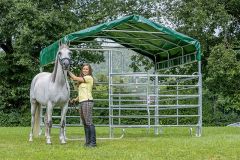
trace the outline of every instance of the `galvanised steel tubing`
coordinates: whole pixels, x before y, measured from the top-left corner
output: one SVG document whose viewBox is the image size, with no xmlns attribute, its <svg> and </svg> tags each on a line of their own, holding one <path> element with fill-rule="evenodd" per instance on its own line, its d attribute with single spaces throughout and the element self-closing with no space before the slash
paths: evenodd
<svg viewBox="0 0 240 160">
<path fill-rule="evenodd" d="M 146 83 L 130 83 L 126 84 L 120 83 L 114 83 L 110 85 L 115 86 L 130 86 L 134 85 L 147 86 L 151 86 Z"/>
<path fill-rule="evenodd" d="M 198 88 L 198 86 L 194 87 L 184 88 L 179 89 L 178 87 L 179 92 L 180 91 L 185 90 L 189 90 Z M 166 93 L 174 91 L 177 91 L 175 90 L 166 90 L 168 91 L 163 91 L 160 93 Z"/>
<path fill-rule="evenodd" d="M 179 82 L 183 82 L 192 80 L 196 79 L 196 81 L 198 77 L 190 77 L 186 78 L 177 80 Z"/>
<path fill-rule="evenodd" d="M 198 75 L 169 75 L 163 74 L 165 75 L 158 75 L 158 77 L 179 77 L 177 78 L 182 77 L 184 78 L 185 76 L 186 78 L 189 77 L 196 77 L 196 78 L 200 76 Z M 153 75 L 149 74 L 151 75 L 149 76 L 155 76 Z"/>
<path fill-rule="evenodd" d="M 158 104 L 159 106 L 158 102 L 160 102 L 158 100 L 159 96 L 158 98 L 159 92 L 158 94 L 159 89 L 158 82 L 158 76 L 156 75 L 155 78 L 155 82 L 154 80 L 155 86 L 155 90 L 154 91 L 156 96 L 155 97 L 155 105 L 156 103 L 155 111 L 155 115 L 158 115 L 159 113 Z M 155 125 L 159 125 L 159 118 L 156 117 L 155 120 Z M 158 135 L 159 131 L 158 132 L 158 127 L 155 127 L 154 130 L 155 134 Z M 155 75 L 156 73 L 156 71 L 155 69 Z"/>
<path fill-rule="evenodd" d="M 121 115 L 121 97 L 117 97 L 119 98 L 119 104 L 118 108 L 119 116 Z M 120 126 L 121 123 L 121 119 L 120 118 L 118 120 Z M 112 105 L 112 106 L 113 111 L 115 106 L 116 108 L 116 105 Z"/>
<path fill-rule="evenodd" d="M 135 31 L 131 30 L 102 30 L 105 32 L 116 32 L 131 33 L 147 33 L 152 34 L 152 33 L 156 34 L 167 35 L 165 33 L 159 32 L 155 32 L 143 31 L 139 30 Z M 134 26 L 127 24 L 128 25 L 132 27 Z"/>
<path fill-rule="evenodd" d="M 117 125 L 113 125 L 114 128 L 148 128 L 148 125 L 119 125 L 121 126 Z M 187 125 L 160 125 L 154 126 L 156 125 L 151 125 L 151 127 L 197 127 L 197 125 L 191 124 Z"/>
<path fill-rule="evenodd" d="M 109 73 L 108 78 L 109 76 L 109 137 L 112 138 L 113 138 L 113 127 L 112 129 L 113 121 L 112 117 L 113 115 L 113 111 L 111 107 L 113 103 L 112 92 L 112 75 L 111 77 L 112 69 L 112 50 L 110 50 L 108 55 L 109 59 L 109 70 L 108 68 Z"/>
<path fill-rule="evenodd" d="M 171 76 L 173 75 L 161 75 L 158 77 L 190 77 L 188 76 L 184 75 L 178 76 L 180 75 L 175 76 L 177 75 Z M 152 110 L 152 108 L 150 104 L 148 107 L 148 110 Z M 147 128 L 148 128 L 152 126 L 155 126 L 153 125 L 149 125 L 148 123 Z M 108 124 L 112 124 L 112 128 L 113 127 L 116 127 L 114 126 L 113 125 L 113 123 L 110 123 Z M 157 125 L 160 126 L 166 126 L 168 125 Z M 164 108 L 159 108 L 160 110 L 162 109 L 166 109 Z M 148 113 L 147 118 L 149 118 L 149 114 Z M 142 100 L 142 102 L 146 101 L 147 100 Z M 141 108 L 134 108 L 137 109 L 143 109 Z M 141 73 L 141 77 L 143 75 L 145 75 Z M 116 108 L 112 107 L 112 110 Z M 121 110 L 124 110 L 124 108 L 121 108 Z M 85 50 L 90 50 L 88 49 L 82 49 Z M 183 125 L 186 126 L 191 126 L 189 125 Z M 116 50 L 117 51 L 121 52 L 122 51 Z M 138 102 L 139 102 L 139 100 L 135 100 Z M 154 119 L 154 116 L 151 116 L 151 118 L 153 117 Z M 167 116 L 169 117 L 169 115 L 164 115 Z M 168 126 L 173 126 L 174 125 L 170 125 Z M 149 74 L 148 78 L 150 76 Z M 106 116 L 105 116 L 106 118 L 108 117 Z M 136 126 L 139 127 L 139 125 Z M 112 102 L 114 101 L 113 99 Z M 170 109 L 172 108 L 167 108 Z M 179 126 L 181 125 L 176 125 Z M 114 133 L 109 133 L 112 134 Z M 101 48 L 100 50 L 102 50 Z M 135 74 L 134 76 L 136 76 Z M 153 76 L 155 76 L 154 74 Z M 111 77 L 110 75 L 109 77 Z M 132 101 L 134 101 L 133 99 Z M 126 107 L 125 109 L 127 109 Z M 131 107 L 130 109 L 132 109 Z M 184 114 L 183 116 L 185 116 Z M 195 124 L 194 126 L 196 126 Z M 149 83 L 148 84 L 149 86 Z"/>
<path fill-rule="evenodd" d="M 147 109 L 146 110 L 147 107 L 143 108 L 121 108 L 121 110 L 133 110 L 142 111 L 146 111 Z M 113 108 L 113 110 L 118 110 L 120 108 Z M 155 109 L 150 109 L 149 107 L 149 110 L 153 110 Z M 121 116 L 121 115 L 120 114 L 120 116 Z"/>
<path fill-rule="evenodd" d="M 149 73 L 145 72 L 133 72 L 129 73 L 130 72 L 127 73 L 123 73 L 125 74 L 119 73 L 111 73 L 112 76 L 117 76 L 115 75 L 122 76 L 124 77 L 125 76 L 133 76 L 134 75 L 136 77 L 145 76 Z"/>
<path fill-rule="evenodd" d="M 182 88 L 178 90 L 180 91 L 189 90 L 193 90 L 198 89 L 198 86 L 196 87 Z M 177 90 L 171 89 L 173 90 L 167 90 L 160 92 L 163 93 L 167 93 L 172 92 Z M 159 89 L 160 91 L 160 88 Z"/>
<path fill-rule="evenodd" d="M 192 106 L 194 105 L 190 106 L 182 106 L 176 107 L 176 105 L 173 107 L 158 107 L 158 111 L 163 110 L 167 110 L 182 109 L 193 108 L 197 108 L 199 107 L 198 105 Z M 127 108 L 127 107 L 125 108 L 121 108 L 121 110 L 137 110 L 146 111 L 146 106 L 145 108 L 141 107 L 142 108 L 133 107 Z M 152 110 L 150 111 L 155 111 L 155 109 L 156 105 L 149 105 L 149 111 Z M 114 107 L 111 109 L 115 110 L 119 110 L 119 108 L 114 108 Z"/>
<path fill-rule="evenodd" d="M 145 75 L 146 76 L 147 75 L 151 77 L 155 77 L 156 75 L 154 74 L 149 74 L 144 72 L 140 73 L 142 72 L 138 73 L 140 72 L 134 72 L 132 73 L 124 73 L 124 75 L 123 75 L 120 73 L 113 73 L 110 75 L 117 75 L 126 76 L 130 76 L 134 75 L 136 77 Z M 200 76 L 198 75 L 169 75 L 163 74 L 165 75 L 157 75 L 159 77 L 196 77 L 196 78 Z"/>
<path fill-rule="evenodd" d="M 153 56 L 155 56 L 153 54 L 145 50 L 142 50 L 141 48 L 137 48 L 135 49 L 140 50 Z M 121 40 L 118 39 L 118 42 L 119 40 L 121 44 Z M 134 47 L 133 47 L 130 45 L 131 48 L 136 48 Z M 123 43 L 125 43 L 124 41 Z"/>
<path fill-rule="evenodd" d="M 186 77 L 186 76 L 180 76 L 182 77 Z M 186 95 L 184 95 L 182 96 L 186 97 Z M 192 76 L 191 74 L 190 77 Z M 188 77 L 190 76 L 187 76 L 187 78 Z M 175 75 L 174 77 L 176 77 Z M 173 96 L 175 96 L 174 94 Z M 185 116 L 184 114 L 183 116 Z M 196 116 L 195 114 L 194 116 Z M 135 76 L 135 75 L 134 74 L 134 76 Z M 194 75 L 194 77 L 195 77 L 195 76 Z M 119 97 L 119 94 L 118 95 Z M 128 93 L 128 95 L 129 95 L 129 94 Z M 190 114 L 190 116 L 191 116 L 191 115 Z M 175 117 L 176 117 L 176 116 L 175 115 Z"/>
<path fill-rule="evenodd" d="M 199 93 L 198 102 L 199 106 L 198 113 L 200 115 L 198 120 L 198 124 L 199 126 L 197 127 L 197 131 L 196 136 L 200 137 L 202 133 L 202 80 L 201 65 L 201 61 L 198 61 L 198 73 L 199 77 L 198 86 L 199 84 L 198 95 Z"/>
<path fill-rule="evenodd" d="M 182 58 L 184 58 L 182 59 L 187 58 L 191 60 L 188 61 L 191 61 L 187 63 L 183 63 L 185 64 L 183 65 L 192 63 L 196 61 L 196 52 L 192 52 L 192 53 L 187 54 L 182 57 L 183 56 L 181 56 L 174 58 L 169 58 L 168 56 L 168 60 L 161 61 L 156 63 L 157 66 L 160 66 L 158 65 L 163 64 L 167 62 L 168 63 L 170 62 L 168 61 L 172 61 Z M 193 62 L 191 59 L 187 57 L 194 55 L 195 56 L 195 60 Z M 170 67 L 170 68 L 175 67 L 173 66 L 177 66 L 175 65 Z M 158 68 L 160 67 L 156 67 Z"/>
<path fill-rule="evenodd" d="M 72 47 L 68 49 L 73 50 L 77 50 L 90 51 L 111 51 L 120 52 L 121 54 L 121 50 L 117 49 L 110 49 L 112 48 L 106 49 L 101 48 L 103 49 L 99 48 L 100 49 L 85 48 L 74 48 Z"/>
<path fill-rule="evenodd" d="M 179 104 L 178 107 L 197 107 L 200 105 L 196 104 Z M 161 108 L 162 107 L 176 107 L 176 105 L 174 104 L 167 104 L 165 105 L 157 105 Z M 151 107 L 152 106 L 156 106 L 154 105 L 148 105 Z"/>
<path fill-rule="evenodd" d="M 178 85 L 179 87 L 191 87 L 194 88 L 199 86 L 197 85 Z M 176 87 L 177 85 L 173 85 L 169 84 L 170 85 L 162 84 L 157 85 L 160 87 L 163 86 Z M 150 87 L 153 86 L 154 88 L 154 85 L 149 85 Z"/>
<path fill-rule="evenodd" d="M 150 124 L 151 126 L 150 121 L 150 112 L 149 108 L 150 98 L 149 100 L 150 97 L 148 95 L 149 90 L 149 86 L 147 85 L 146 92 L 146 98 L 147 102 L 146 100 L 147 107 L 147 111 L 148 117 L 147 116 L 148 120 L 148 134 L 150 131 Z M 147 81 L 148 83 L 147 84 L 149 84 L 149 80 L 151 80 L 149 78 L 151 77 L 147 76 Z"/>
<path fill-rule="evenodd" d="M 135 94 L 137 93 L 132 93 L 130 94 L 111 94 L 111 96 L 116 96 L 114 97 L 120 96 L 124 97 L 125 95 L 125 97 L 134 96 L 134 97 L 139 96 L 143 96 L 141 97 L 146 96 L 146 93 L 141 93 Z"/>
<path fill-rule="evenodd" d="M 159 46 L 150 42 L 149 42 L 149 38 L 148 40 L 145 40 L 149 43 L 144 43 L 143 44 L 152 46 L 156 48 L 158 48 L 158 50 L 160 50 L 164 52 L 168 51 L 164 49 L 159 47 Z M 131 35 L 131 37 L 138 38 L 136 36 L 130 33 L 126 33 L 128 34 L 126 35 Z M 139 44 L 133 43 L 130 44 L 138 45 Z M 127 37 L 126 38 L 128 38 L 129 37 L 130 38 L 129 36 Z M 123 43 L 122 43 L 120 44 L 125 44 Z M 141 41 L 140 40 L 140 42 L 141 42 Z"/>
<path fill-rule="evenodd" d="M 181 100 L 194 99 L 199 98 L 197 97 L 182 97 L 177 99 Z M 160 101 L 169 101 L 176 100 L 176 98 L 167 98 L 163 99 L 158 100 Z"/>
<path fill-rule="evenodd" d="M 151 32 L 138 30 L 133 32 L 138 33 L 138 32 L 141 33 L 147 33 L 153 36 L 154 37 L 161 39 L 163 39 L 168 42 L 175 46 L 177 46 L 182 47 L 170 41 L 163 37 L 159 37 L 154 34 L 165 35 L 167 35 L 161 32 Z M 125 24 L 127 25 L 131 27 L 131 28 L 140 29 L 141 29 L 141 28 L 133 26 L 129 24 Z M 128 32 L 129 31 L 123 30 L 124 33 L 124 31 Z M 111 30 L 107 30 L 110 31 L 111 33 Z M 115 31 L 117 31 L 116 29 Z M 131 31 L 130 32 L 131 34 Z"/>
<path fill-rule="evenodd" d="M 168 108 L 164 108 L 164 109 L 168 110 L 173 108 L 177 108 L 177 112 L 179 108 L 189 108 L 189 107 L 171 107 L 171 108 L 168 107 Z M 177 93 L 179 89 L 179 86 L 178 83 L 179 81 L 182 81 L 182 80 L 178 80 L 178 82 L 177 82 Z M 177 100 L 177 105 L 178 105 L 178 100 L 179 100 L 179 97 L 177 95 L 176 100 Z M 178 122 L 178 117 L 177 117 L 177 124 L 179 124 L 179 122 Z M 194 108 L 199 106 L 198 105 L 195 105 Z M 195 85 L 194 89 L 197 86 L 198 87 L 198 85 Z M 190 87 L 186 89 L 189 89 Z M 190 108 L 192 108 L 192 106 Z M 189 79 L 186 79 L 189 80 Z M 168 85 L 165 85 L 168 86 Z M 177 94 L 178 95 L 178 93 Z M 192 87 L 191 87 L 192 88 Z M 169 91 L 169 90 L 168 90 Z M 178 114 L 178 113 L 177 113 Z"/>
<path fill-rule="evenodd" d="M 113 128 L 149 128 L 149 126 L 147 125 L 113 125 Z M 151 129 L 151 126 L 150 127 Z"/>
<path fill-rule="evenodd" d="M 181 54 L 183 55 L 175 58 L 170 58 L 167 60 L 165 61 L 169 61 L 181 58 L 184 58 L 184 56 L 191 55 L 193 55 L 191 54 L 196 52 L 193 52 L 185 55 Z M 179 48 L 183 49 L 183 47 L 186 47 L 191 45 L 193 44 L 186 44 L 188 45 L 179 46 L 169 49 L 170 50 L 165 50 L 166 53 L 167 51 L 168 52 L 177 48 Z M 156 54 L 160 54 L 164 53 L 164 52 L 160 52 Z M 169 57 L 170 57 L 170 56 L 169 55 Z M 163 62 L 163 61 L 162 60 L 162 62 Z"/>
<path fill-rule="evenodd" d="M 112 105 L 112 107 L 121 107 L 119 106 L 124 107 L 129 107 L 127 106 L 136 107 L 134 106 L 139 107 L 147 107 L 148 104 L 125 104 L 123 105 L 119 104 L 117 105 Z"/>
<path fill-rule="evenodd" d="M 156 118 L 154 117 L 165 118 L 169 118 L 184 117 L 200 117 L 200 115 L 150 115 L 150 118 Z M 112 118 L 120 118 L 118 117 L 131 119 L 134 118 L 141 118 L 139 119 L 144 118 L 142 119 L 146 118 L 149 119 L 149 115 L 125 115 L 127 116 L 122 115 L 120 116 L 112 116 Z"/>
<path fill-rule="evenodd" d="M 192 78 L 188 78 L 188 80 L 186 78 L 185 81 L 191 80 L 198 80 L 194 77 Z M 163 84 L 161 85 L 165 85 L 169 83 L 170 82 L 160 82 Z M 182 80 L 182 82 L 183 82 L 183 81 Z"/>
<path fill-rule="evenodd" d="M 123 63 L 124 65 L 124 59 L 122 51 L 121 54 L 121 73 L 125 72 L 124 71 L 123 65 L 124 67 Z M 118 113 L 119 111 L 119 117 L 121 114 L 121 108 L 120 110 L 121 106 L 120 108 L 121 102 L 121 97 L 117 97 L 119 98 L 119 105 L 118 109 L 119 107 Z M 121 123 L 121 118 L 119 118 L 118 120 L 119 126 Z M 114 108 L 114 105 L 113 106 Z"/>
<path fill-rule="evenodd" d="M 176 96 L 181 97 L 199 97 L 199 95 L 157 95 L 160 97 L 178 97 Z M 124 93 L 123 96 L 125 96 Z"/>
<path fill-rule="evenodd" d="M 102 45 L 102 47 L 109 48 L 123 48 L 126 49 L 126 48 L 122 46 L 122 47 L 121 46 L 111 47 Z M 154 45 L 154 47 L 157 49 L 151 49 L 151 51 L 155 51 L 159 50 L 160 48 Z M 121 45 L 124 44 L 132 45 L 132 44 L 136 45 L 136 44 L 137 43 L 129 43 L 123 42 L 125 43 L 121 43 Z M 142 43 L 144 44 L 137 44 L 137 45 L 144 45 L 142 46 L 147 45 L 152 45 L 154 44 L 145 43 L 147 44 Z M 134 49 L 143 50 L 132 46 L 129 48 L 128 49 Z M 79 41 L 79 43 L 87 43 L 84 41 Z M 160 53 L 168 51 L 166 50 L 161 49 L 163 51 Z M 119 43 L 113 42 L 110 43 L 114 44 L 114 43 L 118 44 Z M 98 42 L 100 41 L 95 41 Z M 103 43 L 105 43 L 104 41 Z M 125 38 L 126 40 L 126 37 Z"/>
<path fill-rule="evenodd" d="M 130 100 L 124 99 L 124 102 L 146 102 L 146 100 Z M 114 99 L 113 102 L 118 102 L 118 101 Z"/>
<path fill-rule="evenodd" d="M 87 36 L 90 37 L 95 38 L 99 40 L 93 40 L 95 41 L 93 42 L 108 43 L 112 43 L 110 44 L 114 43 L 118 45 L 120 44 L 116 42 L 115 41 L 110 39 L 112 37 L 108 36 Z M 145 38 L 135 37 L 131 37 L 131 39 L 142 40 L 150 40 L 159 41 L 159 39 L 153 38 Z M 78 40 L 80 41 L 75 41 L 73 42 L 82 43 L 92 43 L 93 41 L 86 41 Z M 115 36 L 117 37 L 113 37 L 119 39 L 125 39 L 129 37 Z M 111 41 L 108 41 L 109 40 Z"/>
<path fill-rule="evenodd" d="M 189 106 L 177 107 L 169 107 L 163 108 L 159 107 L 159 110 L 170 110 L 173 109 L 171 110 L 176 109 L 185 109 L 189 108 L 187 109 L 192 108 L 198 108 L 197 104 L 196 106 L 191 106 L 187 107 Z"/>
<path fill-rule="evenodd" d="M 179 104 L 178 99 L 179 101 L 178 97 L 179 98 L 178 94 L 179 96 L 178 91 L 179 91 L 178 88 L 179 90 L 178 85 L 178 81 L 177 84 L 177 98 L 176 96 L 177 101 L 177 108 L 178 106 Z M 179 111 L 178 108 L 176 109 L 177 113 L 175 114 L 179 115 Z M 178 116 L 177 118 L 177 126 L 179 123 L 178 124 L 179 121 Z"/>
</svg>

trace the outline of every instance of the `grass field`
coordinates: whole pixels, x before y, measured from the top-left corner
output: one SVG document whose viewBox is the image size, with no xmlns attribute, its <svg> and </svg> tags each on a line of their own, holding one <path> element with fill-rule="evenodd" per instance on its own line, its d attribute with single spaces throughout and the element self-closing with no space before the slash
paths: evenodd
<svg viewBox="0 0 240 160">
<path fill-rule="evenodd" d="M 18 127 L 8 128 L 2 127 L 0 130 L 0 160 L 15 160 L 19 159 L 26 160 L 58 160 L 62 159 L 71 160 L 79 159 L 77 160 L 96 159 L 103 160 L 107 159 L 120 160 L 155 160 L 217 160 L 240 160 L 240 128 L 236 127 L 209 127 L 203 128 L 203 133 L 202 137 L 189 136 L 189 128 L 164 128 L 162 134 L 158 135 L 154 135 L 152 130 L 148 135 L 146 129 L 126 129 L 125 135 L 122 139 L 112 140 L 106 140 L 97 139 L 97 148 L 85 148 L 83 145 L 85 140 L 72 141 L 69 140 L 66 145 L 59 145 L 58 135 L 59 129 L 54 128 L 52 132 L 52 145 L 46 145 L 44 136 L 40 136 L 39 138 L 35 138 L 33 142 L 28 142 L 28 136 L 30 128 L 24 127 Z M 67 128 L 67 134 L 68 138 L 74 138 L 83 137 L 83 132 L 82 128 Z M 108 137 L 108 128 L 97 128 L 97 137 Z M 121 135 L 121 130 L 116 128 L 116 137 Z"/>
</svg>

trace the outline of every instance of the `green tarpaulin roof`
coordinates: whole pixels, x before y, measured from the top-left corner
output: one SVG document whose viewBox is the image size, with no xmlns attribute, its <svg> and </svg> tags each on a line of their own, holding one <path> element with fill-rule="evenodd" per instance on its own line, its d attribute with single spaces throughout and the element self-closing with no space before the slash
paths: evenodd
<svg viewBox="0 0 240 160">
<path fill-rule="evenodd" d="M 171 58 L 187 55 L 196 52 L 196 58 L 199 62 L 201 59 L 200 43 L 197 40 L 175 31 L 160 24 L 154 22 L 141 16 L 135 15 L 131 15 L 112 21 L 101 24 L 72 33 L 69 34 L 47 47 L 42 50 L 40 54 L 40 65 L 43 66 L 55 60 L 55 56 L 58 50 L 60 41 L 67 44 L 80 44 L 87 41 L 91 41 L 97 38 L 103 38 L 110 39 L 120 44 L 125 47 L 133 50 L 139 53 L 152 59 L 154 63 L 160 62 Z"/>
</svg>

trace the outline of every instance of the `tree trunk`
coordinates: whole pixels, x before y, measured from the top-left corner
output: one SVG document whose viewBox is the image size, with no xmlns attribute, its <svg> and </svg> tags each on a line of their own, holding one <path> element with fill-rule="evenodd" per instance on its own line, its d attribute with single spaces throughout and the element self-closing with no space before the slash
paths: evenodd
<svg viewBox="0 0 240 160">
<path fill-rule="evenodd" d="M 10 37 L 8 38 L 7 38 L 5 43 L 0 44 L 0 47 L 4 50 L 6 54 L 12 54 L 13 53 L 12 40 Z"/>
</svg>

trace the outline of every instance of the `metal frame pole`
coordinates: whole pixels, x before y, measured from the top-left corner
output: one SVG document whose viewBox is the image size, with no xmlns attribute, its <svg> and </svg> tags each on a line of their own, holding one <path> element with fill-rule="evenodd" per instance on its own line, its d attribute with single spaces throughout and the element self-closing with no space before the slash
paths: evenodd
<svg viewBox="0 0 240 160">
<path fill-rule="evenodd" d="M 178 110 L 179 104 L 179 95 L 178 97 L 179 93 L 179 83 L 177 79 L 177 89 L 176 87 L 177 91 L 176 90 L 177 94 L 177 98 L 176 96 L 177 100 L 177 109 L 176 110 L 177 114 L 176 112 L 177 116 L 177 125 L 179 125 L 179 116 L 178 118 L 179 112 L 179 108 Z"/>
<path fill-rule="evenodd" d="M 113 120 L 112 118 L 113 114 L 113 110 L 112 106 L 113 104 L 112 89 L 112 66 L 113 68 L 112 63 L 112 51 L 107 52 L 109 53 L 108 56 L 109 63 L 108 68 L 109 66 L 108 70 L 109 82 L 108 81 L 109 85 L 109 137 L 112 138 L 113 138 L 114 134 L 113 136 L 113 129 L 112 124 L 113 126 Z"/>
<path fill-rule="evenodd" d="M 199 78 L 198 83 L 198 97 L 199 95 L 198 102 L 198 114 L 199 116 L 198 121 L 198 125 L 196 133 L 196 136 L 200 137 L 202 133 L 202 80 L 201 65 L 201 61 L 198 61 L 198 74 Z"/>
<path fill-rule="evenodd" d="M 155 96 L 155 123 L 154 132 L 157 136 L 159 133 L 159 128 L 156 126 L 159 126 L 159 111 L 158 106 L 159 108 L 158 100 L 159 96 L 158 95 L 158 88 L 159 90 L 158 81 L 158 77 L 159 76 L 155 75 L 155 83 L 154 81 L 155 85 L 154 83 L 155 90 L 154 88 Z M 155 73 L 156 75 L 156 70 Z"/>
</svg>

